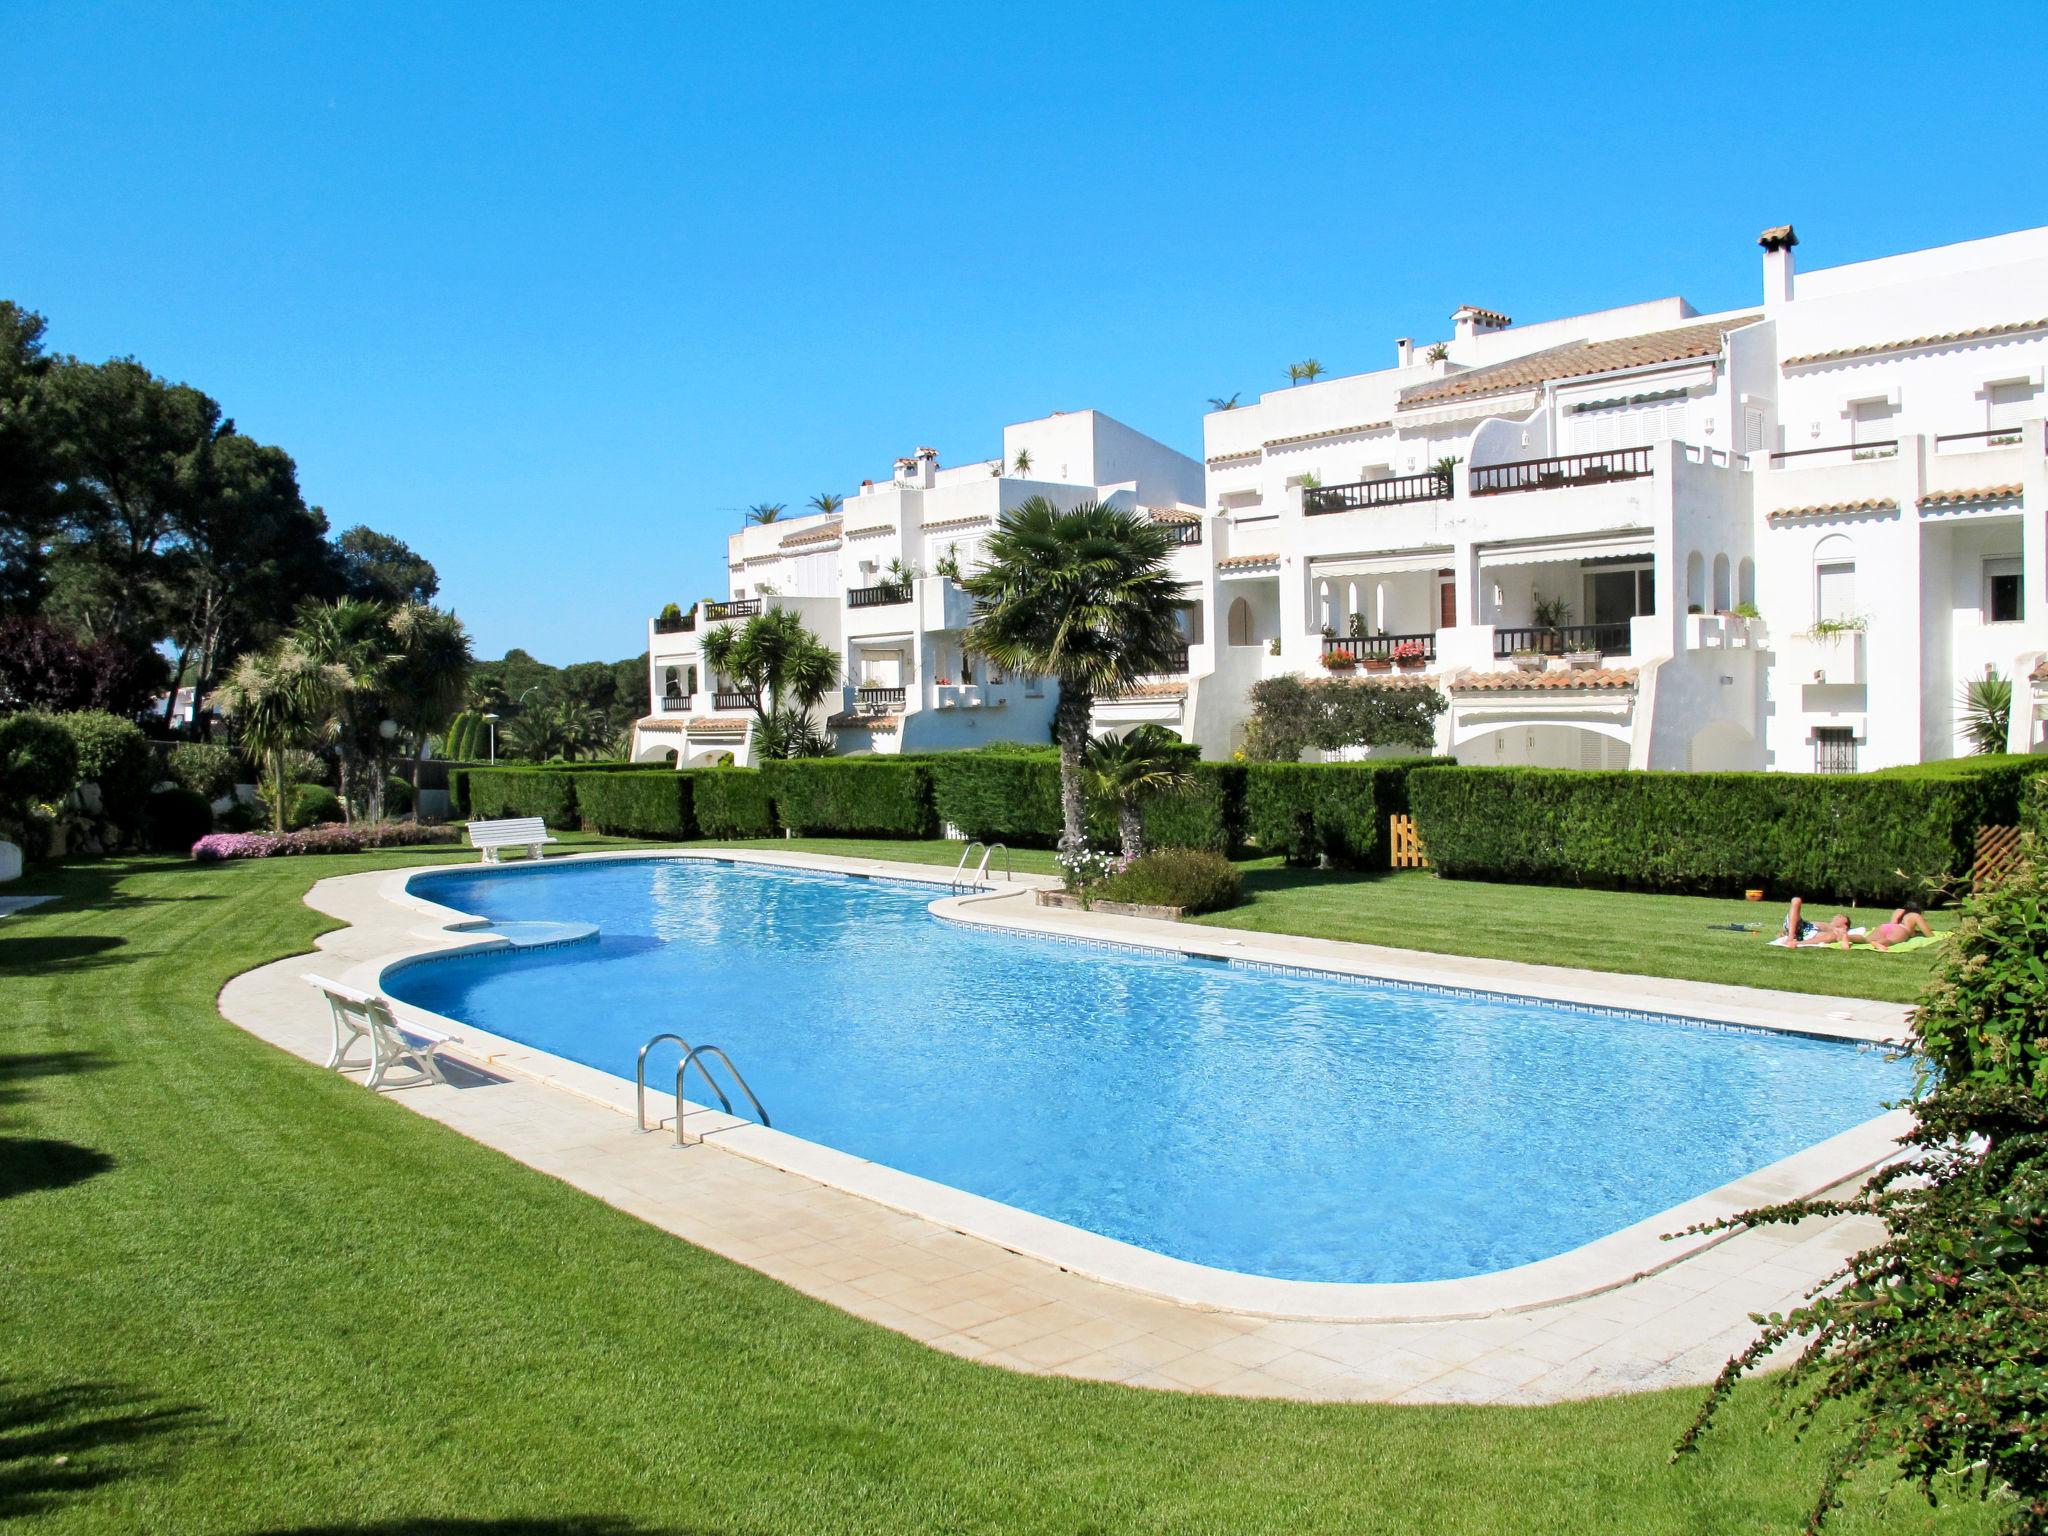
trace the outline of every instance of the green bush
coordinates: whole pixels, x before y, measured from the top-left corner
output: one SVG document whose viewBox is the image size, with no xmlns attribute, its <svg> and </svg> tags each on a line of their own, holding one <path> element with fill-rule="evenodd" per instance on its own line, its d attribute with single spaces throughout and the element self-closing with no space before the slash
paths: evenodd
<svg viewBox="0 0 2048 1536">
<path fill-rule="evenodd" d="M 2048 842 L 2048 775 L 2036 775 L 2029 781 L 2020 803 L 2017 822 L 2023 831 L 2031 833 L 2037 840 Z"/>
<path fill-rule="evenodd" d="M 1759 886 L 1779 894 L 1875 903 L 1934 896 L 1969 873 L 1978 826 L 2013 824 L 2029 776 L 2048 766 L 2048 759 L 1981 757 L 1857 775 L 1614 772 L 1512 768 L 1427 769 L 1411 777 L 1418 829 L 1433 866 L 1444 876 L 1638 889 L 1726 893 Z"/>
<path fill-rule="evenodd" d="M 889 757 L 792 759 L 767 762 L 762 768 L 780 823 L 800 835 L 849 835 L 912 838 L 930 837 L 936 829 L 931 768 L 926 760 Z"/>
<path fill-rule="evenodd" d="M 1057 843 L 1062 827 L 1058 754 L 1054 750 L 1001 743 L 997 748 L 938 754 L 929 759 L 936 815 L 966 838 L 1005 842 L 1014 847 L 1051 847 Z"/>
<path fill-rule="evenodd" d="M 2003 879 L 1975 893 L 1961 907 L 1961 920 L 1943 947 L 1940 963 L 1914 1014 L 1914 1029 L 1927 1056 L 1939 1068 L 1944 1084 L 1968 1079 L 2021 1089 L 2038 1098 L 2048 1099 L 2048 862 L 2030 858 Z"/>
<path fill-rule="evenodd" d="M 1242 764 L 1197 762 L 1191 766 L 1196 780 L 1192 791 L 1182 795 L 1155 797 L 1144 806 L 1143 820 L 1147 846 L 1155 848 L 1204 849 L 1223 854 L 1242 845 L 1245 839 L 1245 803 L 1247 772 Z M 1116 832 L 1114 808 L 1098 806 L 1092 815 L 1091 834 L 1106 842 L 1115 840 Z"/>
<path fill-rule="evenodd" d="M 72 734 L 52 717 L 34 714 L 19 714 L 0 720 L 0 810 L 18 811 L 32 803 L 54 803 L 66 795 L 79 780 L 79 755 Z"/>
<path fill-rule="evenodd" d="M 1162 848 L 1139 857 L 1122 871 L 1095 885 L 1088 893 L 1090 900 L 1179 907 L 1190 913 L 1214 911 L 1235 905 L 1242 897 L 1242 875 L 1224 854 L 1195 848 Z"/>
<path fill-rule="evenodd" d="M 387 777 L 384 784 L 383 805 L 386 816 L 393 818 L 405 818 L 411 814 L 415 801 L 414 788 L 408 780 L 395 774 Z"/>
<path fill-rule="evenodd" d="M 1389 867 L 1389 818 L 1410 812 L 1410 779 L 1415 770 L 1443 761 L 1429 758 L 1395 758 L 1339 763 L 1252 763 L 1245 768 L 1244 823 L 1246 836 L 1263 853 L 1280 855 L 1290 863 L 1314 863 L 1322 859 L 1347 868 L 1382 869 Z M 1431 771 L 1464 772 L 1446 767 Z"/>
<path fill-rule="evenodd" d="M 168 753 L 167 766 L 169 774 L 181 787 L 201 796 L 210 802 L 231 794 L 237 782 L 253 781 L 253 770 L 246 777 L 242 762 L 230 748 L 214 744 L 189 742 L 179 744 Z"/>
<path fill-rule="evenodd" d="M 70 734 L 77 751 L 79 781 L 98 784 L 105 815 L 124 829 L 138 829 L 143 819 L 144 802 L 156 777 L 156 761 L 142 730 L 132 722 L 102 711 L 82 711 L 51 717 Z"/>
<path fill-rule="evenodd" d="M 582 772 L 575 775 L 576 800 L 584 822 L 593 829 L 606 834 L 684 840 L 696 835 L 692 812 L 692 784 L 690 776 L 668 769 L 628 772 Z"/>
<path fill-rule="evenodd" d="M 295 830 L 318 824 L 338 823 L 345 819 L 343 809 L 337 795 L 325 786 L 314 784 L 302 784 L 297 786 L 292 798 L 288 826 Z"/>
<path fill-rule="evenodd" d="M 486 820 L 539 817 L 552 829 L 573 830 L 580 826 L 573 775 L 565 771 L 528 767 L 474 768 L 462 776 L 466 791 L 463 814 L 472 819 Z"/>
<path fill-rule="evenodd" d="M 145 828 L 149 847 L 159 852 L 188 853 L 193 844 L 213 831 L 213 817 L 209 800 L 199 792 L 182 787 L 155 790 L 147 797 L 145 805 Z"/>
<path fill-rule="evenodd" d="M 742 838 L 770 836 L 777 830 L 773 802 L 766 779 L 758 770 L 731 767 L 690 770 L 692 806 L 700 835 L 707 838 Z"/>
</svg>

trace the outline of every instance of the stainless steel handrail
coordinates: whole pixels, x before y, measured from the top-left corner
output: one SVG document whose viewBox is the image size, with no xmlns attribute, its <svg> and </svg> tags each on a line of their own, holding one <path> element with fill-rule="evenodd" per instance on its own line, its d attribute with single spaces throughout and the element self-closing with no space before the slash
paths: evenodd
<svg viewBox="0 0 2048 1536">
<path fill-rule="evenodd" d="M 771 1125 L 767 1112 L 729 1056 L 720 1046 L 708 1043 L 691 1049 L 678 1065 L 676 1083 L 677 1109 L 674 1146 L 681 1147 L 686 1144 L 684 1135 L 683 1084 L 686 1070 L 694 1063 L 700 1075 L 718 1096 L 724 1112 L 731 1113 L 731 1102 L 710 1074 L 700 1058 L 706 1053 L 715 1054 L 724 1064 L 751 1103 L 762 1126 Z"/>
<path fill-rule="evenodd" d="M 645 1124 L 644 1107 L 646 1081 L 645 1062 L 648 1052 L 656 1045 L 665 1041 L 673 1041 L 682 1047 L 687 1061 L 691 1048 L 688 1041 L 678 1034 L 670 1032 L 655 1034 L 640 1048 L 636 1061 L 636 1122 L 639 1133 L 646 1133 L 653 1129 Z"/>
<path fill-rule="evenodd" d="M 964 876 L 968 860 L 974 848 L 979 847 L 984 848 L 984 863 L 987 855 L 988 845 L 977 838 L 968 842 L 964 847 L 955 872 L 952 888 L 956 893 L 966 885 Z"/>
<path fill-rule="evenodd" d="M 1005 883 L 1013 883 L 1014 878 L 1009 851 L 1005 843 L 997 842 L 992 844 L 985 845 L 983 857 L 977 871 L 977 881 L 982 884 L 988 884 L 987 875 L 988 866 L 994 854 L 1000 850 L 1004 856 Z"/>
</svg>

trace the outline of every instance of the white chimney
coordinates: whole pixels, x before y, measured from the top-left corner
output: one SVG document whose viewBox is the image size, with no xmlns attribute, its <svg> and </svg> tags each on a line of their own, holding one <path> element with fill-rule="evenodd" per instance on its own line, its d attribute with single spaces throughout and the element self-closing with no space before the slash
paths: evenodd
<svg viewBox="0 0 2048 1536">
<path fill-rule="evenodd" d="M 1795 265 L 1793 249 L 1799 243 L 1792 225 L 1788 224 L 1764 230 L 1757 243 L 1763 250 L 1764 305 L 1767 313 L 1793 301 L 1795 281 Z"/>
<path fill-rule="evenodd" d="M 1413 343 L 1410 337 L 1397 338 L 1396 344 L 1397 350 L 1397 366 L 1404 369 L 1412 366 L 1413 356 Z"/>
<path fill-rule="evenodd" d="M 1512 324 L 1511 318 L 1503 314 L 1466 304 L 1453 313 L 1454 340 L 1467 341 L 1476 335 L 1505 329 Z"/>
</svg>

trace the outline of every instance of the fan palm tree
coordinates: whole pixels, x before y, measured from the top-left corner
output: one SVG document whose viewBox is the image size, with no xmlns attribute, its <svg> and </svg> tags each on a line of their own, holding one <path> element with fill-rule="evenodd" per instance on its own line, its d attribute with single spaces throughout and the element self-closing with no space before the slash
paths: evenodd
<svg viewBox="0 0 2048 1536">
<path fill-rule="evenodd" d="M 1317 359 L 1311 358 L 1289 366 L 1290 383 L 1311 382 L 1323 375 L 1326 370 Z"/>
<path fill-rule="evenodd" d="M 1977 754 L 1999 754 L 2006 749 L 2012 704 L 2012 682 L 1996 675 L 1967 681 L 1962 688 L 1959 700 L 1963 728 Z"/>
<path fill-rule="evenodd" d="M 360 766 L 379 751 L 379 728 L 385 716 L 382 697 L 394 639 L 386 623 L 390 611 L 384 604 L 362 599 L 342 599 L 330 604 L 311 606 L 302 611 L 293 633 L 296 641 L 314 661 L 330 666 L 336 679 L 326 733 L 337 749 L 338 790 L 345 817 L 353 821 Z"/>
<path fill-rule="evenodd" d="M 1241 390 L 1226 398 L 1220 397 L 1210 397 L 1208 401 L 1209 408 L 1213 411 L 1227 411 L 1237 408 L 1241 394 Z"/>
<path fill-rule="evenodd" d="M 428 737 L 444 730 L 464 705 L 473 658 L 468 635 L 460 620 L 450 611 L 410 602 L 393 611 L 387 622 L 392 648 L 384 680 L 384 717 L 395 721 L 400 731 L 413 739 L 416 756 L 423 756 Z M 372 814 L 381 819 L 387 763 L 380 729 L 377 770 L 372 791 Z"/>
<path fill-rule="evenodd" d="M 1155 725 L 1139 725 L 1120 737 L 1107 734 L 1091 738 L 1084 758 L 1091 794 L 1117 807 L 1121 850 L 1126 859 L 1136 858 L 1145 851 L 1143 817 L 1144 806 L 1152 798 L 1185 794 L 1194 787 L 1195 777 L 1188 763 L 1194 751 L 1163 728 Z"/>
<path fill-rule="evenodd" d="M 839 511 L 843 505 L 843 497 L 829 492 L 813 495 L 807 504 L 821 514 L 830 515 Z"/>
<path fill-rule="evenodd" d="M 810 711 L 839 683 L 840 654 L 813 635 L 793 610 L 775 609 L 750 617 L 743 626 L 721 625 L 706 633 L 701 646 L 705 663 L 750 695 L 756 719 L 756 746 L 763 757 L 817 755 L 823 737 L 810 723 Z"/>
<path fill-rule="evenodd" d="M 1164 533 L 1150 518 L 1091 501 L 1063 512 L 1044 497 L 1032 497 L 1005 515 L 983 548 L 983 565 L 960 583 L 976 601 L 976 615 L 966 633 L 965 647 L 1013 672 L 1057 678 L 1060 688 L 1053 724 L 1061 754 L 1062 852 L 1085 849 L 1083 762 L 1094 698 L 1166 667 L 1184 642 L 1177 625 L 1182 586 L 1168 568 L 1169 548 Z"/>
<path fill-rule="evenodd" d="M 345 679 L 338 669 L 315 660 L 303 647 L 288 639 L 265 651 L 244 653 L 207 702 L 233 721 L 241 750 L 260 771 L 268 771 L 273 829 L 283 832 L 287 810 L 287 763 L 291 754 L 309 747 L 317 739 Z"/>
<path fill-rule="evenodd" d="M 1033 465 L 1032 456 L 1027 449 L 1020 448 L 1014 457 L 1012 464 L 1013 472 L 1019 476 L 1024 476 L 1031 472 Z"/>
<path fill-rule="evenodd" d="M 765 525 L 777 521 L 786 509 L 785 504 L 777 503 L 760 503 L 751 505 L 745 509 L 745 520 L 750 525 Z"/>
</svg>

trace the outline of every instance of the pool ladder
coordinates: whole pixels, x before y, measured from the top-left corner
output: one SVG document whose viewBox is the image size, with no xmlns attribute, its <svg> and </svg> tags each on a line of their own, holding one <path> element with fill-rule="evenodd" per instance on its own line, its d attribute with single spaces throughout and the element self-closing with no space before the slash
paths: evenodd
<svg viewBox="0 0 2048 1536">
<path fill-rule="evenodd" d="M 1004 878 L 1006 883 L 1013 880 L 1009 850 L 1004 842 L 989 844 L 975 839 L 964 846 L 951 888 L 955 893 L 975 889 L 988 883 L 988 869 L 993 856 L 999 851 L 1003 857 Z M 975 848 L 981 848 L 983 853 L 972 880 L 965 878 L 966 865 Z"/>
<path fill-rule="evenodd" d="M 678 1063 L 675 1082 L 676 1113 L 674 1147 L 685 1146 L 683 1091 L 685 1075 L 692 1065 L 717 1097 L 721 1108 L 727 1114 L 732 1113 L 732 1104 L 724 1090 L 708 1071 L 703 1058 L 716 1055 L 751 1104 L 761 1125 L 772 1125 L 768 1113 L 729 1056 L 721 1047 L 708 1043 L 694 1047 L 678 1033 L 664 1032 L 653 1036 L 640 1047 L 636 1061 L 636 1122 L 640 1133 L 647 1133 L 659 1128 L 647 1123 L 645 1116 L 646 1060 L 648 1053 L 659 1043 L 674 1042 L 683 1048 L 683 1054 Z"/>
</svg>

